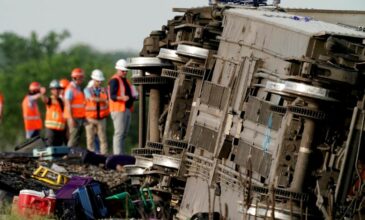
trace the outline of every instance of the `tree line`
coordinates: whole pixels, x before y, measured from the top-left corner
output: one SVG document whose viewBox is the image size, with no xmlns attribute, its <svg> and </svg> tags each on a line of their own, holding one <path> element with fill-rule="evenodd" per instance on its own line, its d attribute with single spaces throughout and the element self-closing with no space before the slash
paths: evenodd
<svg viewBox="0 0 365 220">
<path fill-rule="evenodd" d="M 6 151 L 13 150 L 15 146 L 25 140 L 25 136 L 21 106 L 22 100 L 28 91 L 29 84 L 33 81 L 37 81 L 47 88 L 51 80 L 56 79 L 66 78 L 70 79 L 71 70 L 76 67 L 80 67 L 84 69 L 86 73 L 84 87 L 90 79 L 91 71 L 96 68 L 102 70 L 108 80 L 115 73 L 114 64 L 118 59 L 136 56 L 137 52 L 126 52 L 122 51 L 109 53 L 97 51 L 90 46 L 85 44 L 77 44 L 67 49 L 61 50 L 60 46 L 63 41 L 71 36 L 68 31 L 63 31 L 59 33 L 52 31 L 40 38 L 36 32 L 32 32 L 29 37 L 23 37 L 11 32 L 0 33 L 0 91 L 3 93 L 5 101 L 4 108 L 4 116 L 0 124 L 0 151 Z M 130 148 L 136 146 L 138 141 L 138 110 L 133 113 L 130 131 L 125 144 Z M 107 123 L 107 133 L 109 148 L 112 144 L 113 128 L 112 122 L 109 117 Z M 43 118 L 44 120 L 45 107 L 43 103 L 39 103 Z M 107 87 L 107 81 L 102 85 Z M 138 109 L 137 105 L 134 109 Z"/>
</svg>

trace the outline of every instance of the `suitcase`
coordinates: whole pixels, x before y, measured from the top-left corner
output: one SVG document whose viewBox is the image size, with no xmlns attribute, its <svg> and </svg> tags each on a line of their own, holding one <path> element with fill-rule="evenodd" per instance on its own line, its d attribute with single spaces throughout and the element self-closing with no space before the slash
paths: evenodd
<svg viewBox="0 0 365 220">
<path fill-rule="evenodd" d="M 92 183 L 88 185 L 80 187 L 76 190 L 73 193 L 73 198 L 79 203 L 82 208 L 84 216 L 87 219 L 104 218 L 108 217 L 108 210 L 106 206 L 105 205 L 103 194 L 101 187 L 99 183 Z"/>
<path fill-rule="evenodd" d="M 77 201 L 77 200 L 73 198 L 73 192 L 78 188 L 82 186 L 84 186 L 92 182 L 93 178 L 89 177 L 85 177 L 73 176 L 65 185 L 56 192 L 56 207 L 55 214 L 59 220 L 60 219 L 74 220 L 82 218 L 82 216 L 80 216 L 80 205 Z"/>
<path fill-rule="evenodd" d="M 136 159 L 135 158 L 135 157 L 128 155 L 113 155 L 108 157 L 107 158 L 105 163 L 105 167 L 108 169 L 116 169 L 117 164 L 118 165 L 123 165 L 121 166 L 127 165 L 131 165 L 135 164 Z"/>
<path fill-rule="evenodd" d="M 65 185 L 56 192 L 56 198 L 59 199 L 71 199 L 73 198 L 72 193 L 77 189 L 80 187 L 85 186 L 92 182 L 94 178 L 90 177 L 85 177 L 73 176 Z"/>
<path fill-rule="evenodd" d="M 49 146 L 51 147 L 41 148 L 37 148 L 33 149 L 33 155 L 34 157 L 38 157 L 41 159 L 45 160 L 49 160 L 58 159 L 68 154 L 69 152 L 69 147 L 63 146 Z"/>
</svg>

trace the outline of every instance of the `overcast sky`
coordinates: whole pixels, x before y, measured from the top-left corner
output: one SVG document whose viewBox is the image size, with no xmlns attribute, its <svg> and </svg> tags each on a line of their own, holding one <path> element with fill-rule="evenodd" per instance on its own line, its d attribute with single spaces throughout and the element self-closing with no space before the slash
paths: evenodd
<svg viewBox="0 0 365 220">
<path fill-rule="evenodd" d="M 87 43 L 97 49 L 105 51 L 114 50 L 134 50 L 139 51 L 142 46 L 144 38 L 153 30 L 158 30 L 169 20 L 180 13 L 172 13 L 172 7 L 195 7 L 208 5 L 208 0 L 100 0 L 0 0 L 0 33 L 6 31 L 11 31 L 24 36 L 29 36 L 30 32 L 34 30 L 41 36 L 52 30 L 56 31 L 69 30 L 72 35 L 70 39 L 66 40 L 63 46 L 64 48 L 79 42 Z M 335 0 L 282 0 L 282 5 L 291 7 L 332 9 L 365 10 L 365 0 L 349 0 L 345 1 Z"/>
</svg>

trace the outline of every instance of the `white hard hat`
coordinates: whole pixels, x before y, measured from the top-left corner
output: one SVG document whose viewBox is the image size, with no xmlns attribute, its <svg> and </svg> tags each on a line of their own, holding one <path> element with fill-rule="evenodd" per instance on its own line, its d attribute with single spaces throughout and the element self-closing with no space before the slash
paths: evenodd
<svg viewBox="0 0 365 220">
<path fill-rule="evenodd" d="M 105 78 L 102 71 L 98 69 L 96 69 L 92 71 L 91 78 L 98 81 L 104 81 L 105 79 Z"/>
<path fill-rule="evenodd" d="M 57 89 L 61 88 L 61 87 L 58 80 L 52 80 L 49 85 L 49 88 L 52 89 Z"/>
<path fill-rule="evenodd" d="M 127 71 L 128 69 L 126 68 L 126 64 L 127 64 L 126 60 L 122 59 L 120 59 L 116 62 L 115 69 L 123 70 L 121 71 Z"/>
</svg>

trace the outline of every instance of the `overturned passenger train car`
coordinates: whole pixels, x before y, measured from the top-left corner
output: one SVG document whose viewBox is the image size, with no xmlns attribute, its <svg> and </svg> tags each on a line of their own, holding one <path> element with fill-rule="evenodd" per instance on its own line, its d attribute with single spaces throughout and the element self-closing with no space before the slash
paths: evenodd
<svg viewBox="0 0 365 220">
<path fill-rule="evenodd" d="M 145 40 L 139 57 L 129 58 L 128 67 L 134 70 L 133 81 L 140 88 L 139 148 L 133 150 L 133 154 L 137 156 L 136 169 L 140 161 L 150 160 L 164 168 L 165 174 L 155 188 L 172 194 L 171 201 L 178 211 L 175 217 L 184 219 L 198 213 L 208 213 L 212 219 L 218 216 L 224 219 L 337 219 L 361 217 L 364 213 L 363 208 L 365 177 L 364 139 L 365 115 L 364 77 L 365 71 L 365 33 L 351 28 L 319 21 L 309 17 L 292 15 L 268 8 L 264 9 L 215 5 L 208 7 L 174 10 L 181 13 L 157 31 L 153 31 Z M 184 183 L 184 188 L 173 186 L 172 178 Z"/>
</svg>

